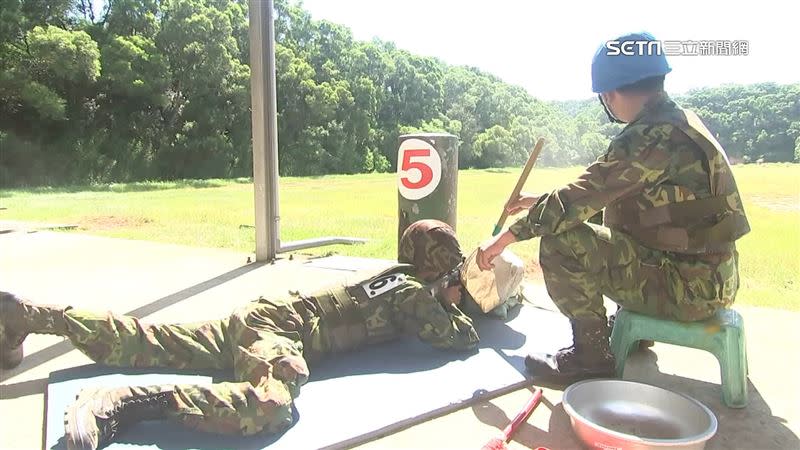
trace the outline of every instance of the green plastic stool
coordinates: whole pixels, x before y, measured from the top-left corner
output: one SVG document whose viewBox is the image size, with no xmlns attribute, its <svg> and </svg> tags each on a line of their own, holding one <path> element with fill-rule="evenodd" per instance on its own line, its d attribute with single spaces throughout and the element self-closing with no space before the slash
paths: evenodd
<svg viewBox="0 0 800 450">
<path fill-rule="evenodd" d="M 715 355 L 720 365 L 723 402 L 730 408 L 744 408 L 748 403 L 747 380 L 748 373 L 745 336 L 743 320 L 739 313 L 731 309 L 723 309 L 707 320 L 695 322 L 682 322 L 662 319 L 633 312 L 621 308 L 616 314 L 614 325 L 611 336 L 611 348 L 616 360 L 616 375 L 622 377 L 628 355 L 637 347 L 640 340 L 650 340 L 708 351 Z"/>
</svg>

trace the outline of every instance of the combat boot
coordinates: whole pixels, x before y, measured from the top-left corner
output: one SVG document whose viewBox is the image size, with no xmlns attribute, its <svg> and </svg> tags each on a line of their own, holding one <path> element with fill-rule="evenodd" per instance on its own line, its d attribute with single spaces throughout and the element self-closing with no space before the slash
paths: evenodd
<svg viewBox="0 0 800 450">
<path fill-rule="evenodd" d="M 141 421 L 165 419 L 168 412 L 176 409 L 174 386 L 152 386 L 147 387 L 95 388 L 82 390 L 75 401 L 65 413 L 65 434 L 68 450 L 94 450 L 112 443 L 119 434 L 132 425 Z"/>
<path fill-rule="evenodd" d="M 525 364 L 528 371 L 533 377 L 557 384 L 568 384 L 582 379 L 615 377 L 615 360 L 610 351 L 609 342 L 609 330 L 606 319 L 602 318 L 587 318 L 573 319 L 571 323 L 573 332 L 573 345 L 562 349 L 554 354 L 532 354 L 526 357 Z"/>
<path fill-rule="evenodd" d="M 23 358 L 23 343 L 28 333 L 51 334 L 63 335 L 68 331 L 64 313 L 69 307 L 45 305 L 35 305 L 10 293 L 0 291 L 0 366 L 4 369 L 11 369 L 19 365 Z"/>
</svg>

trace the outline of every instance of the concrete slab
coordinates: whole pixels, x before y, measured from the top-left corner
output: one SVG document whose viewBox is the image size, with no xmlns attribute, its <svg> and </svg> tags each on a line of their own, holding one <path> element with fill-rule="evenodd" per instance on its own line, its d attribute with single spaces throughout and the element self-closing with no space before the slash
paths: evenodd
<svg viewBox="0 0 800 450">
<path fill-rule="evenodd" d="M 232 309 L 260 295 L 279 295 L 300 285 L 312 289 L 360 275 L 357 271 L 325 269 L 302 258 L 284 259 L 268 265 L 247 263 L 248 254 L 216 249 L 191 248 L 147 242 L 102 238 L 69 233 L 38 232 L 0 234 L 0 289 L 14 291 L 39 301 L 113 310 L 159 321 L 191 321 L 222 317 Z M 658 344 L 650 351 L 637 354 L 627 365 L 625 378 L 648 382 L 692 395 L 710 407 L 718 416 L 721 430 L 706 448 L 800 449 L 800 393 L 793 381 L 800 368 L 794 343 L 800 342 L 800 313 L 756 308 L 740 307 L 747 325 L 750 363 L 750 406 L 743 410 L 730 410 L 720 403 L 718 366 L 712 356 L 698 351 Z M 44 390 L 49 372 L 90 362 L 60 337 L 32 336 L 25 342 L 28 355 L 19 368 L 0 373 L 0 449 L 29 449 L 42 447 Z M 423 423 L 361 446 L 366 449 L 478 448 L 501 431 L 527 400 L 531 392 L 524 389 Z M 561 391 L 545 389 L 545 400 L 518 433 L 510 448 L 545 446 L 554 449 L 580 448 L 570 429 L 569 420 L 560 405 Z M 537 307 L 552 309 L 537 295 Z"/>
<path fill-rule="evenodd" d="M 79 225 L 71 224 L 56 224 L 37 222 L 20 221 L 10 220 L 0 220 L 0 234 L 3 234 L 13 232 L 33 232 L 47 230 L 71 230 L 76 229 Z"/>
<path fill-rule="evenodd" d="M 719 422 L 718 434 L 705 446 L 709 450 L 736 449 L 800 449 L 800 390 L 794 380 L 800 368 L 800 360 L 794 347 L 800 340 L 800 331 L 797 326 L 800 313 L 763 308 L 737 307 L 745 320 L 748 336 L 748 353 L 750 369 L 748 388 L 750 404 L 745 409 L 730 409 L 721 403 L 719 366 L 713 355 L 702 351 L 658 343 L 650 350 L 633 354 L 626 365 L 625 379 L 649 383 L 689 395 L 704 403 L 714 412 Z M 358 447 L 364 450 L 393 449 L 450 449 L 479 448 L 493 437 L 499 436 L 502 430 L 524 405 L 532 393 L 524 389 L 473 406 Z M 543 447 L 570 450 L 583 448 L 571 430 L 569 420 L 561 404 L 562 391 L 544 388 L 544 400 L 507 446 L 511 449 L 519 449 Z M 554 305 L 548 307 L 539 295 L 535 303 L 543 309 L 553 309 Z"/>
<path fill-rule="evenodd" d="M 322 269 L 355 272 L 387 268 L 393 264 L 393 261 L 387 260 L 377 260 L 372 258 L 354 257 L 349 257 L 338 255 L 334 255 L 324 258 L 317 258 L 304 262 L 305 267 L 312 267 Z"/>
</svg>

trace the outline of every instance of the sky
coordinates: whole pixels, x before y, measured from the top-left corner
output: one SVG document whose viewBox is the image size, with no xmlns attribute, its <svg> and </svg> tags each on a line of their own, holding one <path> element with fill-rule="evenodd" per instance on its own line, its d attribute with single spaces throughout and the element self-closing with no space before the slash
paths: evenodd
<svg viewBox="0 0 800 450">
<path fill-rule="evenodd" d="M 596 49 L 605 41 L 629 32 L 648 31 L 661 40 L 744 40 L 749 41 L 749 56 L 668 56 L 673 71 L 667 76 L 666 90 L 677 95 L 693 88 L 761 82 L 800 83 L 800 53 L 788 38 L 800 27 L 800 2 L 795 0 L 723 1 L 688 0 L 616 2 L 602 1 L 462 0 L 305 0 L 302 5 L 316 19 L 324 19 L 347 26 L 356 40 L 369 40 L 374 37 L 393 42 L 399 47 L 416 54 L 436 57 L 449 64 L 475 66 L 510 83 L 522 86 L 536 97 L 547 101 L 591 98 L 590 63 Z"/>
</svg>

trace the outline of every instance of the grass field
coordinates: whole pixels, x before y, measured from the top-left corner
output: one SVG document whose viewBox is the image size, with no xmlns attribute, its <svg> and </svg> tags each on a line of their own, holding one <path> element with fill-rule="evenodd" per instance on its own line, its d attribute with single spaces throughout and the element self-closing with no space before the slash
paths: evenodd
<svg viewBox="0 0 800 450">
<path fill-rule="evenodd" d="M 79 232 L 105 236 L 166 242 L 195 246 L 220 247 L 247 252 L 254 251 L 254 231 L 240 225 L 253 225 L 253 189 L 249 180 L 189 180 L 191 181 L 120 184 L 79 187 L 0 191 L 0 219 L 39 221 L 79 224 Z M 740 240 L 742 287 L 736 302 L 800 311 L 800 165 L 767 164 L 734 167 L 753 231 Z M 368 238 L 370 243 L 357 246 L 333 246 L 303 251 L 315 255 L 333 252 L 346 255 L 391 258 L 396 256 L 397 196 L 394 173 L 310 178 L 281 178 L 280 186 L 281 240 L 286 241 L 326 236 L 347 236 Z M 505 199 L 521 169 L 466 171 L 459 173 L 458 234 L 463 247 L 470 249 L 489 236 Z M 572 179 L 582 168 L 536 169 L 525 187 L 529 191 L 547 191 Z M 522 258 L 534 258 L 538 250 L 538 239 L 511 247 Z"/>
</svg>

